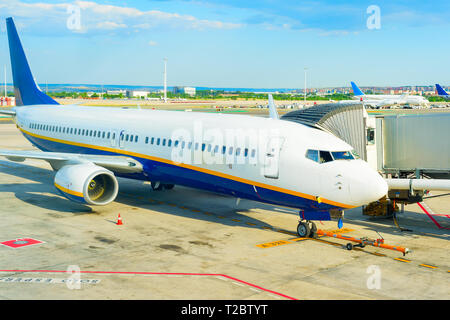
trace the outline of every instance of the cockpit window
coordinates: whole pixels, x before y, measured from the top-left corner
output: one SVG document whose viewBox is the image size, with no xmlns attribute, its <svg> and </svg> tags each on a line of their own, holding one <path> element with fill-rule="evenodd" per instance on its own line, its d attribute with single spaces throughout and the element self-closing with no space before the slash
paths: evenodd
<svg viewBox="0 0 450 320">
<path fill-rule="evenodd" d="M 354 150 L 351 151 L 351 152 L 354 158 L 356 159 L 360 159 L 360 155 Z"/>
<path fill-rule="evenodd" d="M 306 153 L 306 158 L 307 158 L 318 163 L 323 163 L 330 162 L 336 160 L 351 160 L 358 159 L 360 158 L 358 154 L 353 150 L 351 151 L 336 151 L 332 152 L 320 150 L 316 150 L 308 149 Z"/>
<path fill-rule="evenodd" d="M 331 152 L 325 151 L 320 151 L 320 163 L 323 163 L 333 161 L 333 159 L 330 153 Z"/>
<path fill-rule="evenodd" d="M 307 158 L 316 162 L 319 162 L 319 154 L 318 150 L 307 150 L 306 157 Z"/>
<path fill-rule="evenodd" d="M 333 155 L 334 160 L 353 160 L 354 158 L 351 152 L 347 151 L 340 151 L 338 152 L 332 152 L 332 157 Z"/>
</svg>

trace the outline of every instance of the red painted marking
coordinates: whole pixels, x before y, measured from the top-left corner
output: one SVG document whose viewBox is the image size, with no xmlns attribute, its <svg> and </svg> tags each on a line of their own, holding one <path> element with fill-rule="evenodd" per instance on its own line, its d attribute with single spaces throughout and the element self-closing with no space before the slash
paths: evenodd
<svg viewBox="0 0 450 320">
<path fill-rule="evenodd" d="M 267 292 L 292 300 L 297 300 L 297 299 L 281 293 L 267 289 L 245 281 L 223 274 L 194 273 L 175 273 L 153 272 L 133 272 L 111 271 L 80 271 L 80 273 L 93 274 L 124 274 L 147 275 L 153 274 L 156 275 L 181 275 L 212 276 L 216 276 L 222 277 L 239 282 L 246 285 L 256 288 L 263 291 Z M 0 270 L 0 272 L 23 273 L 67 273 L 67 271 L 57 270 Z"/>
<path fill-rule="evenodd" d="M 450 228 L 442 227 L 432 216 L 422 205 L 420 202 L 417 203 L 419 206 L 424 212 L 435 224 L 439 229 L 443 229 L 450 230 Z"/>
<path fill-rule="evenodd" d="M 16 239 L 3 242 L 0 243 L 6 246 L 13 248 L 18 248 L 31 245 L 43 243 L 44 242 L 35 239 L 29 238 L 19 238 L 21 239 Z M 21 243 L 24 242 L 26 243 Z"/>
</svg>

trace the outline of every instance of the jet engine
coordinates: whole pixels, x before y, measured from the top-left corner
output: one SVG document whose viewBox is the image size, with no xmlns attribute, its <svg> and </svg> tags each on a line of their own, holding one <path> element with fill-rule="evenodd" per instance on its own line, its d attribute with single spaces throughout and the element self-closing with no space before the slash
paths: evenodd
<svg viewBox="0 0 450 320">
<path fill-rule="evenodd" d="M 91 163 L 83 163 L 81 164 L 66 165 L 57 171 L 54 182 L 55 186 L 61 194 L 70 200 L 80 203 L 92 205 L 106 205 L 115 200 L 118 193 L 118 183 L 116 178 L 112 172 L 104 168 Z"/>
</svg>

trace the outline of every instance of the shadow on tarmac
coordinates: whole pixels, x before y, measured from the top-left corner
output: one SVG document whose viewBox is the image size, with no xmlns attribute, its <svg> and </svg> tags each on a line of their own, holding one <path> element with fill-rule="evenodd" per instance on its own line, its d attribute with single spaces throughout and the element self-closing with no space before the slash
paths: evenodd
<svg viewBox="0 0 450 320">
<path fill-rule="evenodd" d="M 243 214 L 253 209 L 258 209 L 297 216 L 297 210 L 242 199 L 237 206 L 235 198 L 210 192 L 177 186 L 173 190 L 153 191 L 149 185 L 145 185 L 142 181 L 119 178 L 119 193 L 115 201 L 129 206 L 149 209 L 164 213 L 231 226 L 251 228 L 265 228 L 288 234 L 296 237 L 296 224 L 289 230 L 274 227 L 259 219 Z M 78 204 L 62 197 L 53 185 L 54 174 L 53 170 L 13 162 L 0 160 L 0 173 L 35 181 L 31 183 L 22 183 L 0 184 L 0 192 L 13 192 L 17 198 L 28 204 L 42 208 L 66 213 L 79 214 L 95 214 L 95 210 L 87 205 Z M 428 217 L 412 212 L 407 212 L 399 215 L 399 222 L 401 227 L 405 227 L 412 230 L 412 232 L 402 232 L 394 224 L 392 219 L 375 219 L 362 216 L 360 208 L 346 211 L 344 221 L 364 227 L 369 231 L 370 235 L 378 238 L 375 230 L 383 234 L 403 235 L 407 236 L 422 235 L 444 239 L 449 239 L 449 231 L 437 228 Z M 265 215 L 270 213 L 252 211 L 252 214 Z M 320 223 L 316 223 L 319 229 Z"/>
</svg>

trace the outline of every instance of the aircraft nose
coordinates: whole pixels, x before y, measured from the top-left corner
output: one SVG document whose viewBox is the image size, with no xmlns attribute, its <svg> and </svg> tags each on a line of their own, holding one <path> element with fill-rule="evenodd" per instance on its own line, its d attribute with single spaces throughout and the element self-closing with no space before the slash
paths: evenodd
<svg viewBox="0 0 450 320">
<path fill-rule="evenodd" d="M 350 187 L 351 196 L 357 205 L 365 205 L 378 200 L 386 195 L 388 191 L 388 186 L 386 181 L 374 170 L 368 167 L 363 169 L 363 173 L 354 182 Z"/>
</svg>

